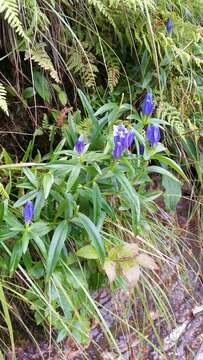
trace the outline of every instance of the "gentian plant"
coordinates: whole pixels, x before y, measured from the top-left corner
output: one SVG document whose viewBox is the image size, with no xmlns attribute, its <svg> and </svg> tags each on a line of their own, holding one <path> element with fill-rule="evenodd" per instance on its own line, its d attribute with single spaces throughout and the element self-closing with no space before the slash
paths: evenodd
<svg viewBox="0 0 203 360">
<path fill-rule="evenodd" d="M 24 268 L 32 279 L 37 279 L 48 299 L 47 304 L 39 302 L 38 296 L 34 296 L 35 288 L 31 286 L 27 291 L 26 296 L 31 302 L 39 324 L 50 315 L 50 295 L 55 310 L 51 316 L 52 325 L 58 332 L 58 341 L 62 340 L 70 330 L 72 335 L 81 342 L 87 341 L 83 334 L 88 332 L 88 323 L 84 317 L 84 306 L 87 302 L 87 290 L 93 288 L 92 268 L 100 277 L 102 286 L 108 281 L 115 282 L 119 276 L 123 276 L 127 286 L 135 286 L 147 258 L 142 256 L 136 244 L 129 246 L 122 239 L 107 241 L 108 224 L 119 221 L 119 226 L 123 221 L 123 214 L 130 223 L 135 237 L 139 235 L 144 236 L 143 232 L 146 227 L 148 211 L 154 211 L 153 201 L 160 195 L 160 191 L 155 193 L 145 188 L 150 179 L 150 174 L 156 172 L 167 176 L 178 182 L 174 174 L 159 166 L 159 162 L 165 163 L 183 177 L 183 172 L 177 164 L 166 156 L 164 146 L 155 146 L 160 139 L 159 126 L 147 125 L 146 140 L 143 136 L 145 125 L 132 120 L 117 120 L 116 104 L 111 112 L 105 108 L 101 109 L 98 116 L 93 110 L 86 97 L 82 94 L 83 103 L 87 105 L 85 109 L 93 124 L 84 136 L 91 140 L 89 148 L 85 150 L 86 145 L 83 136 L 78 135 L 77 125 L 81 123 L 80 117 L 69 114 L 69 124 L 62 140 L 52 153 L 35 161 L 34 166 L 23 164 L 16 169 L 15 165 L 9 164 L 10 170 L 15 181 L 11 182 L 10 192 L 1 221 L 1 254 L 6 253 L 7 260 L 4 269 L 6 275 L 12 275 L 20 265 Z M 141 110 L 146 115 L 150 115 L 154 107 L 151 93 L 147 93 Z M 153 151 L 149 151 L 148 157 L 138 156 L 135 150 L 141 140 L 140 155 L 148 148 L 147 139 L 153 147 Z M 132 109 L 128 104 L 122 107 L 122 116 L 127 116 Z M 151 270 L 157 270 L 157 264 L 151 259 Z M 107 119 L 111 119 L 109 126 L 105 126 Z M 114 146 L 112 154 L 112 134 Z M 129 147 L 132 150 L 129 157 Z M 150 162 L 156 162 L 156 167 Z"/>
</svg>

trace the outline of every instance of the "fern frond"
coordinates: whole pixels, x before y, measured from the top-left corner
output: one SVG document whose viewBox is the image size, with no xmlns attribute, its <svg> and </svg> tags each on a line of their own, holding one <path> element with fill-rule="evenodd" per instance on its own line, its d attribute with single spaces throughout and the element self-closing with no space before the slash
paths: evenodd
<svg viewBox="0 0 203 360">
<path fill-rule="evenodd" d="M 96 85 L 96 73 L 98 72 L 98 68 L 94 64 L 88 63 L 83 69 L 83 78 L 85 82 L 85 84 L 88 88 L 95 87 Z"/>
<path fill-rule="evenodd" d="M 84 119 L 83 118 L 83 122 L 82 120 L 77 126 L 77 129 L 78 133 L 89 133 L 90 131 L 93 127 L 92 121 L 88 118 Z"/>
<path fill-rule="evenodd" d="M 6 190 L 5 189 L 3 184 L 1 182 L 0 184 L 0 196 L 5 199 L 8 199 L 9 197 L 9 196 Z"/>
<path fill-rule="evenodd" d="M 167 102 L 161 102 L 158 107 L 157 112 L 157 117 L 167 121 L 170 123 L 171 127 L 180 137 L 184 138 L 186 133 L 186 129 L 183 123 L 182 117 L 180 112 L 175 107 L 171 105 Z"/>
<path fill-rule="evenodd" d="M 60 82 L 58 75 L 55 69 L 49 56 L 46 52 L 45 50 L 45 46 L 43 43 L 39 43 L 41 44 L 38 44 L 34 47 L 26 52 L 25 55 L 25 60 L 29 59 L 29 58 L 39 64 L 41 68 L 47 71 L 49 71 L 51 77 L 58 83 Z"/>
<path fill-rule="evenodd" d="M 114 91 L 113 90 L 116 86 L 118 83 L 120 76 L 119 67 L 116 65 L 111 65 L 107 67 L 108 81 L 108 86 L 110 89 L 110 91 Z"/>
<path fill-rule="evenodd" d="M 7 115 L 8 116 L 9 116 L 7 103 L 6 100 L 6 93 L 7 95 L 5 88 L 1 82 L 0 85 L 0 107 Z"/>
<path fill-rule="evenodd" d="M 50 125 L 47 114 L 45 114 L 43 115 L 42 124 L 42 129 L 45 130 L 49 129 Z"/>
<path fill-rule="evenodd" d="M 115 29 L 116 27 L 116 26 L 114 21 L 110 14 L 108 7 L 107 8 L 101 0 L 88 0 L 88 2 L 89 4 L 94 6 L 94 8 L 97 8 L 102 15 L 108 19 L 108 20 Z"/>
<path fill-rule="evenodd" d="M 80 47 L 76 47 L 76 48 L 72 47 L 71 50 L 69 58 L 67 64 L 70 71 L 72 71 L 76 74 L 80 74 L 87 88 L 95 87 L 96 83 L 96 73 L 98 73 L 98 69 L 96 65 L 94 63 L 96 60 L 95 56 L 90 52 L 87 50 L 85 54 L 82 51 Z M 88 46 L 84 43 L 82 43 L 83 48 Z"/>
<path fill-rule="evenodd" d="M 21 22 L 19 18 L 19 12 L 18 5 L 16 1 L 17 0 L 0 0 L 0 13 L 4 13 L 4 18 L 8 23 L 13 30 L 22 37 L 24 38 L 28 38 L 27 37 L 23 29 L 22 23 Z"/>
</svg>

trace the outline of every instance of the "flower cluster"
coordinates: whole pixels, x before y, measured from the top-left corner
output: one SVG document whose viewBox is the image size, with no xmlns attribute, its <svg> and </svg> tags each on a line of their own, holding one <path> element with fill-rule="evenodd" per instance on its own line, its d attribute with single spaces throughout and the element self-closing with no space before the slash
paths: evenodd
<svg viewBox="0 0 203 360">
<path fill-rule="evenodd" d="M 134 138 L 134 133 L 132 130 L 128 129 L 122 124 L 121 124 L 117 126 L 114 126 L 114 148 L 112 154 L 114 158 L 114 159 L 118 159 L 122 154 L 122 151 L 126 149 L 127 150 L 132 145 Z"/>
</svg>

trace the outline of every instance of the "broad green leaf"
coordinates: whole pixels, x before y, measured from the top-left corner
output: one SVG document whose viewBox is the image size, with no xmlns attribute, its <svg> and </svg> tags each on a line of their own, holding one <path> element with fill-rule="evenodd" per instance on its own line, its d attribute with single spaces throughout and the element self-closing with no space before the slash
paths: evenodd
<svg viewBox="0 0 203 360">
<path fill-rule="evenodd" d="M 65 106 L 66 105 L 68 100 L 67 95 L 64 91 L 60 91 L 58 94 L 59 99 L 62 105 Z"/>
<path fill-rule="evenodd" d="M 37 93 L 45 102 L 50 103 L 51 101 L 52 96 L 51 95 L 49 84 L 46 78 L 42 73 L 38 71 L 34 71 L 33 76 L 34 84 L 33 84 L 35 89 Z"/>
<path fill-rule="evenodd" d="M 173 160 L 163 155 L 159 155 L 161 154 L 155 156 L 152 158 L 159 160 L 159 161 L 164 163 L 165 164 L 166 164 L 172 168 L 179 174 L 188 182 L 188 180 L 186 176 L 180 166 Z"/>
<path fill-rule="evenodd" d="M 71 172 L 69 176 L 68 181 L 66 187 L 66 192 L 69 192 L 75 183 L 78 179 L 80 173 L 81 167 L 78 165 L 74 167 Z"/>
<path fill-rule="evenodd" d="M 50 173 L 48 173 L 44 175 L 43 180 L 43 186 L 45 201 L 48 198 L 49 194 L 49 193 L 54 182 L 54 176 Z"/>
<path fill-rule="evenodd" d="M 167 209 L 173 211 L 175 211 L 177 205 L 180 200 L 182 195 L 182 190 L 181 192 L 182 186 L 180 182 L 175 181 L 167 176 L 163 176 L 162 179 L 162 184 L 166 190 L 164 194 L 164 201 Z"/>
<path fill-rule="evenodd" d="M 28 87 L 24 89 L 22 93 L 22 95 L 24 99 L 28 99 L 34 96 L 35 95 L 35 91 L 33 87 Z"/>
<path fill-rule="evenodd" d="M 179 179 L 176 178 L 172 173 L 165 169 L 161 167 L 157 166 L 150 166 L 147 168 L 147 172 L 150 173 L 158 173 L 162 175 L 168 176 L 169 177 L 175 181 L 180 183 Z"/>
<path fill-rule="evenodd" d="M 48 252 L 47 264 L 46 265 L 47 280 L 48 280 L 53 272 L 55 267 L 57 263 L 62 249 L 64 245 L 64 243 L 67 238 L 69 230 L 69 226 L 68 226 L 67 222 L 61 222 L 56 228 L 53 235 Z"/>
<path fill-rule="evenodd" d="M 98 255 L 95 249 L 96 248 L 91 245 L 87 245 L 83 247 L 78 250 L 77 253 L 78 256 L 81 257 L 88 259 L 98 259 Z"/>
<path fill-rule="evenodd" d="M 105 257 L 105 248 L 100 234 L 98 230 L 92 221 L 85 215 L 81 213 L 78 213 L 78 217 L 77 217 L 72 220 L 73 222 L 74 223 L 85 229 L 87 233 L 92 244 L 95 248 L 99 257 L 100 261 L 103 262 Z"/>
<path fill-rule="evenodd" d="M 30 228 L 30 232 L 36 235 L 43 236 L 50 232 L 52 228 L 49 224 L 39 221 L 41 222 L 36 222 L 31 224 L 29 230 Z"/>
</svg>

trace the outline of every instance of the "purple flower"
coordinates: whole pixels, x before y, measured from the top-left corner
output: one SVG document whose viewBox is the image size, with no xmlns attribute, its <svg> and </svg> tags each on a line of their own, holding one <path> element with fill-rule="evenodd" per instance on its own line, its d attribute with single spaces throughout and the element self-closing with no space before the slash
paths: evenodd
<svg viewBox="0 0 203 360">
<path fill-rule="evenodd" d="M 145 95 L 144 99 L 141 109 L 144 115 L 151 115 L 152 111 L 153 113 L 154 107 L 153 101 L 152 97 L 152 94 L 153 93 L 149 92 Z"/>
<path fill-rule="evenodd" d="M 145 145 L 141 144 L 139 146 L 139 154 L 142 155 L 144 154 L 144 146 Z"/>
<path fill-rule="evenodd" d="M 120 142 L 117 142 L 114 146 L 114 148 L 112 152 L 112 154 L 115 160 L 119 158 L 121 156 L 123 148 Z"/>
<path fill-rule="evenodd" d="M 171 34 L 172 32 L 172 24 L 171 19 L 172 18 L 168 17 L 166 25 L 166 29 L 168 34 Z"/>
<path fill-rule="evenodd" d="M 82 136 L 80 136 L 77 140 L 75 144 L 75 145 L 74 149 L 79 153 L 77 154 L 82 154 L 85 148 L 85 145 L 87 144 L 85 144 Z"/>
<path fill-rule="evenodd" d="M 29 224 L 31 221 L 33 216 L 34 208 L 33 203 L 30 199 L 25 205 L 23 211 L 23 215 L 25 223 L 25 224 Z"/>
<path fill-rule="evenodd" d="M 132 145 L 134 138 L 134 132 L 132 130 L 128 130 L 128 132 L 126 136 L 125 147 L 127 149 Z"/>
<path fill-rule="evenodd" d="M 121 125 L 114 126 L 114 132 L 113 130 L 114 136 L 114 148 L 112 153 L 115 160 L 121 156 L 122 152 L 124 149 L 128 149 L 132 144 L 134 139 L 134 131 L 131 130 L 126 128 L 123 124 L 119 124 Z"/>
<path fill-rule="evenodd" d="M 156 145 L 159 142 L 160 138 L 160 131 L 159 126 L 153 125 L 148 125 L 146 131 L 146 136 L 147 140 L 149 140 L 152 146 Z"/>
</svg>

